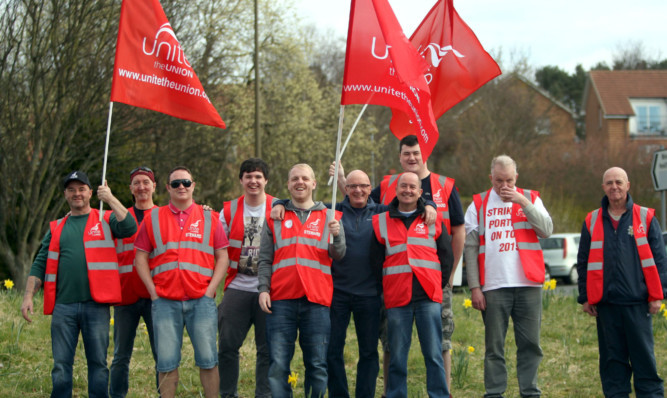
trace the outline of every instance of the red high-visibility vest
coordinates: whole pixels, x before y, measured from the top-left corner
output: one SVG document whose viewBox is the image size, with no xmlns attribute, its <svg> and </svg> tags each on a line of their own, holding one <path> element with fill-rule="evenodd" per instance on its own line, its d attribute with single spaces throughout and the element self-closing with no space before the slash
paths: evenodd
<svg viewBox="0 0 667 398">
<path fill-rule="evenodd" d="M 433 173 L 430 173 L 430 179 L 432 194 L 432 199 L 436 204 L 438 213 L 440 214 L 449 234 L 451 235 L 451 226 L 448 202 L 454 186 L 455 180 L 451 178 Z M 402 174 L 396 174 L 394 175 L 388 175 L 384 177 L 380 185 L 381 204 L 389 205 L 396 196 L 396 187 L 398 179 Z"/>
<path fill-rule="evenodd" d="M 133 235 L 122 239 L 116 239 L 116 251 L 118 259 L 122 297 L 122 301 L 117 305 L 129 305 L 135 303 L 141 298 L 151 298 L 144 284 L 141 280 L 134 266 L 135 251 L 134 247 L 134 243 L 137 233 Z M 137 231 L 140 226 L 137 220 L 134 207 L 129 207 L 128 211 L 137 222 Z M 158 207 L 154 204 L 153 208 Z"/>
<path fill-rule="evenodd" d="M 442 232 L 442 219 L 438 216 L 436 222 L 433 226 L 426 225 L 421 218 L 416 218 L 408 230 L 401 218 L 391 218 L 389 212 L 373 215 L 372 223 L 377 240 L 385 246 L 385 260 L 383 266 L 383 288 L 385 307 L 390 308 L 404 306 L 410 303 L 412 296 L 412 284 L 413 272 L 430 299 L 435 302 L 442 303 L 442 273 L 437 251 L 436 242 Z"/>
<path fill-rule="evenodd" d="M 101 222 L 98 209 L 91 209 L 88 218 L 83 235 L 84 249 L 88 271 L 88 277 L 91 296 L 95 302 L 114 304 L 121 301 L 120 279 L 118 269 L 118 262 L 115 249 L 114 240 L 109 224 L 111 211 L 106 211 Z M 60 241 L 62 230 L 69 216 L 50 222 L 51 238 L 46 265 L 44 285 L 44 314 L 49 315 L 53 313 L 56 299 L 56 288 L 60 249 Z"/>
<path fill-rule="evenodd" d="M 229 228 L 229 238 L 228 254 L 230 262 L 226 279 L 224 285 L 225 291 L 238 272 L 238 263 L 240 259 L 242 246 L 244 238 L 244 195 L 235 200 L 223 202 L 223 216 Z M 269 220 L 272 205 L 277 199 L 267 194 L 266 193 L 265 212 L 265 220 Z"/>
<path fill-rule="evenodd" d="M 331 266 L 332 260 L 328 253 L 329 239 L 329 230 L 327 218 L 327 209 L 312 211 L 303 225 L 294 211 L 286 211 L 284 220 L 278 222 L 267 218 L 267 224 L 273 234 L 274 250 L 271 284 L 271 300 L 295 299 L 306 296 L 309 301 L 326 306 L 331 306 L 333 291 L 333 283 L 331 273 Z M 335 218 L 340 221 L 342 213 L 335 211 Z"/>
<path fill-rule="evenodd" d="M 520 205 L 513 202 L 511 212 L 511 220 L 517 246 L 522 267 L 525 275 L 528 280 L 539 283 L 543 283 L 545 279 L 545 267 L 543 253 L 536 233 L 528 221 Z M 485 210 L 487 207 L 490 190 L 482 193 L 473 195 L 473 201 L 477 210 L 479 230 L 479 250 L 478 259 L 480 282 L 482 286 L 485 284 Z M 517 187 L 517 192 L 523 195 L 534 204 L 536 200 L 539 196 L 539 192 L 531 190 L 525 190 Z"/>
<path fill-rule="evenodd" d="M 215 268 L 214 239 L 215 230 L 214 221 L 218 216 L 218 212 L 204 211 L 200 205 L 195 205 L 182 230 L 175 219 L 172 210 L 167 206 L 152 209 L 150 214 L 146 215 L 144 221 L 153 249 L 150 254 L 149 265 L 157 295 L 164 298 L 181 301 L 201 298 L 205 293 L 209 285 Z"/>
<path fill-rule="evenodd" d="M 650 225 L 656 211 L 652 209 L 633 204 L 633 232 L 648 291 L 648 301 L 662 300 L 664 296 L 660 279 L 647 236 Z M 587 290 L 588 302 L 593 305 L 599 303 L 603 296 L 604 287 L 603 282 L 603 262 L 604 230 L 601 209 L 597 209 L 588 214 L 585 221 L 591 236 L 591 241 L 587 269 Z"/>
</svg>

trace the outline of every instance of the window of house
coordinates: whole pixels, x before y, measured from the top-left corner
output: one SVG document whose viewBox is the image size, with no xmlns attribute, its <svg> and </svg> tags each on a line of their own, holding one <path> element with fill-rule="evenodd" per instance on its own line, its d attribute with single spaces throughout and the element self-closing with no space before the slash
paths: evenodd
<svg viewBox="0 0 667 398">
<path fill-rule="evenodd" d="M 656 134 L 660 133 L 663 129 L 661 125 L 660 110 L 659 106 L 637 106 L 636 110 L 637 124 L 637 133 L 642 134 Z"/>
<path fill-rule="evenodd" d="M 635 114 L 629 118 L 629 132 L 631 136 L 663 136 L 667 135 L 667 98 L 631 98 L 630 102 Z"/>
</svg>

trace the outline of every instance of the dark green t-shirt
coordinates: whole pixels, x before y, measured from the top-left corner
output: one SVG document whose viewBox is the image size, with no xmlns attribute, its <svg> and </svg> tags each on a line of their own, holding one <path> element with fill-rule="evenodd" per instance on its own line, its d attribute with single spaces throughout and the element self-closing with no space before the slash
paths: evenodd
<svg viewBox="0 0 667 398">
<path fill-rule="evenodd" d="M 56 289 L 56 303 L 67 304 L 88 301 L 92 300 L 89 285 L 83 239 L 86 224 L 88 219 L 88 214 L 79 216 L 69 216 L 62 230 L 60 241 L 60 250 Z M 49 229 L 44 237 L 39 251 L 31 267 L 30 276 L 34 276 L 44 281 L 48 251 L 52 236 Z M 129 237 L 136 232 L 136 224 L 133 217 L 128 216 L 121 222 L 117 221 L 113 213 L 110 219 L 110 227 L 115 238 Z"/>
</svg>

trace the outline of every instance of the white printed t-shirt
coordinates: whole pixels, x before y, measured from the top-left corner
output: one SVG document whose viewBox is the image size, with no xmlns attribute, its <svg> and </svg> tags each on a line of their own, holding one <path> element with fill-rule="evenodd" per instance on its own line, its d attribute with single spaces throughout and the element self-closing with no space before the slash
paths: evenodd
<svg viewBox="0 0 667 398">
<path fill-rule="evenodd" d="M 252 207 L 244 203 L 244 235 L 242 239 L 242 243 L 241 254 L 238 266 L 238 272 L 228 287 L 239 290 L 258 293 L 258 278 L 257 274 L 259 254 L 260 248 L 261 232 L 264 225 L 266 208 L 264 203 L 258 206 Z M 226 222 L 222 211 L 220 211 L 220 219 L 228 237 L 230 230 Z"/>
<path fill-rule="evenodd" d="M 482 287 L 482 291 L 488 291 L 501 288 L 516 287 L 528 287 L 541 286 L 541 284 L 528 280 L 525 275 L 520 260 L 511 220 L 512 202 L 503 202 L 495 191 L 491 189 L 487 205 L 485 217 L 485 283 Z M 469 205 L 465 215 L 465 221 L 466 235 L 472 231 L 478 231 L 478 215 L 474 202 Z M 546 217 L 550 216 L 539 197 L 534 202 L 535 209 Z"/>
</svg>

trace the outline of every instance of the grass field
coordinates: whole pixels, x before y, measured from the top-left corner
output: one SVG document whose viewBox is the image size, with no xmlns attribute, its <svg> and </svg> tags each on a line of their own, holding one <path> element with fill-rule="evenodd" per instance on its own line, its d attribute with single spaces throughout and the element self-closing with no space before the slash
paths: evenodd
<svg viewBox="0 0 667 398">
<path fill-rule="evenodd" d="M 545 357 L 540 365 L 539 384 L 545 397 L 602 397 L 598 373 L 596 328 L 594 319 L 582 312 L 573 295 L 560 295 L 552 291 L 544 291 L 546 298 L 543 312 L 541 342 Z M 50 373 L 52 365 L 50 333 L 50 317 L 41 314 L 42 304 L 40 294 L 35 303 L 36 313 L 31 324 L 27 324 L 20 315 L 21 291 L 1 289 L 0 297 L 0 397 L 44 397 L 49 395 L 51 386 Z M 453 338 L 453 370 L 452 394 L 456 397 L 480 397 L 484 394 L 483 379 L 484 329 L 480 314 L 475 309 L 463 307 L 464 301 L 469 295 L 464 291 L 454 294 L 454 308 L 456 327 Z M 130 370 L 130 397 L 153 397 L 153 364 L 147 335 L 140 325 Z M 195 397 L 203 395 L 189 340 L 185 338 L 178 397 Z M 409 359 L 409 375 L 408 379 L 409 397 L 426 397 L 425 371 L 416 333 L 413 333 L 413 342 Z M 252 397 L 254 393 L 254 335 L 250 332 L 241 352 L 241 373 L 238 390 L 241 397 Z M 663 311 L 654 320 L 655 348 L 659 371 L 662 377 L 667 376 L 667 318 Z M 506 347 L 506 358 L 509 375 L 507 397 L 519 397 L 516 376 L 516 358 L 513 331 L 510 324 Z M 74 373 L 74 397 L 87 397 L 87 376 L 83 347 L 80 343 L 76 355 Z M 354 326 L 350 324 L 345 352 L 346 365 L 350 390 L 354 391 L 357 352 Z M 292 367 L 299 374 L 294 396 L 303 396 L 303 367 L 298 347 Z M 376 397 L 380 397 L 384 381 L 379 374 Z M 112 360 L 113 342 L 109 348 L 108 363 Z"/>
</svg>

